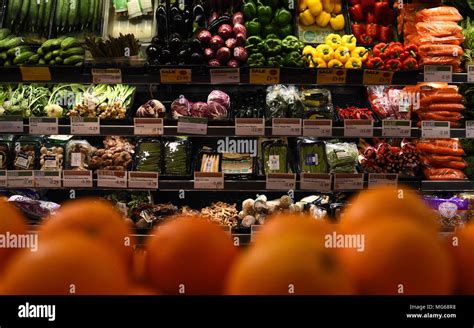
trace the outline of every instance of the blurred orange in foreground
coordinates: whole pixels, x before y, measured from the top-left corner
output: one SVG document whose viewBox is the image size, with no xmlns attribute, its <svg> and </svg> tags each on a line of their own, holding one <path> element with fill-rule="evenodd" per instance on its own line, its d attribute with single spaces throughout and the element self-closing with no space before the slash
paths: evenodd
<svg viewBox="0 0 474 328">
<path fill-rule="evenodd" d="M 179 218 L 165 223 L 154 230 L 154 235 L 148 238 L 146 246 L 146 273 L 148 282 L 158 290 L 168 294 L 218 294 L 222 293 L 226 276 L 231 265 L 237 253 L 237 249 L 233 245 L 231 238 L 217 225 L 198 217 L 189 217 L 187 218 Z"/>
<path fill-rule="evenodd" d="M 472 223 L 463 228 L 458 229 L 455 235 L 447 240 L 449 249 L 453 259 L 456 271 L 457 287 L 456 292 L 463 294 L 474 295 L 474 224 Z"/>
<path fill-rule="evenodd" d="M 87 237 L 79 233 L 63 232 L 62 234 L 47 239 L 39 238 L 39 246 L 37 251 L 24 250 L 14 257 L 6 269 L 0 285 L 0 293 L 6 295 L 126 295 L 129 287 L 127 271 L 121 258 L 111 249 L 102 243 Z"/>
<path fill-rule="evenodd" d="M 419 224 L 400 219 L 397 215 L 382 217 L 379 224 L 372 224 L 360 227 L 357 232 L 364 237 L 364 251 L 359 251 L 354 248 L 342 248 L 340 254 L 344 264 L 351 277 L 356 283 L 359 293 L 371 295 L 439 295 L 449 294 L 453 292 L 454 274 L 451 260 L 446 250 L 442 246 L 438 236 L 424 229 Z"/>
<path fill-rule="evenodd" d="M 39 232 L 43 239 L 53 236 L 61 235 L 68 231 L 77 231 L 82 233 L 92 239 L 99 240 L 116 251 L 123 260 L 127 267 L 133 263 L 133 248 L 134 242 L 130 227 L 119 212 L 107 201 L 96 198 L 82 198 L 77 200 L 68 201 L 64 203 L 56 214 L 46 219 L 40 228 Z"/>
<path fill-rule="evenodd" d="M 5 243 L 9 238 L 9 236 L 17 236 L 23 235 L 27 233 L 27 229 L 26 220 L 22 213 L 15 207 L 6 201 L 1 200 L 0 203 L 0 233 Z M 7 263 L 7 261 L 11 259 L 12 255 L 19 251 L 19 248 L 10 247 L 6 247 L 3 244 L 0 248 L 0 271 L 4 271 L 3 270 Z"/>
</svg>

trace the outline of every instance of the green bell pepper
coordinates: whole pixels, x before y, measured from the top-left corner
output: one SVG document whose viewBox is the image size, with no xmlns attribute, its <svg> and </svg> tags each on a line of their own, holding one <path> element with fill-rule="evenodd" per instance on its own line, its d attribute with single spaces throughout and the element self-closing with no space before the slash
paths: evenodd
<svg viewBox="0 0 474 328">
<path fill-rule="evenodd" d="M 279 34 L 281 38 L 285 38 L 285 37 L 293 34 L 293 29 L 291 25 L 292 24 L 289 24 L 285 26 L 280 28 L 279 30 Z"/>
<path fill-rule="evenodd" d="M 264 66 L 265 64 L 265 58 L 263 54 L 259 53 L 256 53 L 252 54 L 248 57 L 247 62 L 248 66 Z"/>
<path fill-rule="evenodd" d="M 290 24 L 292 20 L 292 14 L 287 10 L 283 8 L 283 9 L 278 9 L 275 15 L 275 21 L 278 26 L 283 27 L 284 27 Z"/>
<path fill-rule="evenodd" d="M 300 42 L 298 38 L 294 36 L 290 35 L 289 35 L 282 40 L 282 47 L 284 52 L 288 52 L 299 51 L 299 42 Z"/>
<path fill-rule="evenodd" d="M 258 20 L 257 18 L 254 19 L 250 21 L 244 23 L 247 31 L 247 35 L 251 36 L 258 35 L 260 34 L 261 28 L 261 24 Z"/>
<path fill-rule="evenodd" d="M 283 57 L 280 55 L 275 55 L 277 56 L 269 57 L 267 60 L 267 64 L 268 66 L 279 67 L 282 65 L 283 61 Z"/>
<path fill-rule="evenodd" d="M 281 40 L 272 38 L 266 38 L 264 42 L 264 46 L 265 54 L 268 56 L 275 56 L 281 54 L 282 51 Z"/>
<path fill-rule="evenodd" d="M 275 31 L 278 31 L 278 27 L 276 26 L 272 23 L 271 23 L 263 26 L 261 30 L 261 34 L 263 37 L 267 37 L 267 36 L 275 33 Z"/>
<path fill-rule="evenodd" d="M 244 0 L 244 4 L 242 7 L 242 9 L 245 20 L 249 21 L 256 17 L 257 13 L 257 7 L 255 4 L 252 0 Z"/>
<path fill-rule="evenodd" d="M 278 40 L 280 39 L 277 34 L 271 33 L 272 34 L 268 34 L 266 37 L 266 39 L 278 39 Z"/>
<path fill-rule="evenodd" d="M 260 44 L 264 43 L 263 42 L 262 38 L 259 36 L 250 36 L 246 41 L 246 46 L 247 50 L 251 53 L 260 52 Z"/>
<path fill-rule="evenodd" d="M 263 24 L 267 24 L 271 22 L 273 12 L 271 7 L 266 5 L 263 5 L 259 0 L 257 3 L 257 14 L 259 21 Z"/>
<path fill-rule="evenodd" d="M 283 66 L 292 67 L 302 67 L 304 66 L 304 62 L 302 57 L 299 52 L 295 51 L 294 51 L 285 55 L 283 62 Z"/>
</svg>

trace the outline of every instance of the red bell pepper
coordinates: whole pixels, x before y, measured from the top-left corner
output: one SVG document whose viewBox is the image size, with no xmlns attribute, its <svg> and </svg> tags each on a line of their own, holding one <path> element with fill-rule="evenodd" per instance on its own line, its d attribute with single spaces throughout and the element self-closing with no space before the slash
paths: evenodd
<svg viewBox="0 0 474 328">
<path fill-rule="evenodd" d="M 372 44 L 374 41 L 374 39 L 365 33 L 361 35 L 360 40 L 358 40 L 360 43 L 365 45 Z"/>
<path fill-rule="evenodd" d="M 380 34 L 379 25 L 377 24 L 367 24 L 366 29 L 366 34 L 375 40 L 378 40 L 379 38 L 379 32 Z"/>
<path fill-rule="evenodd" d="M 402 65 L 401 61 L 398 59 L 390 59 L 386 62 L 385 67 L 386 69 L 394 71 L 397 71 L 401 69 Z"/>
<path fill-rule="evenodd" d="M 389 9 L 389 6 L 387 2 L 376 2 L 374 5 L 374 13 L 376 21 L 379 24 L 383 22 L 385 16 Z"/>
<path fill-rule="evenodd" d="M 375 4 L 375 0 L 361 0 L 361 4 L 363 9 L 365 10 L 369 10 L 373 8 Z"/>
<path fill-rule="evenodd" d="M 376 18 L 373 12 L 368 12 L 366 16 L 366 23 L 368 24 L 377 23 Z"/>
<path fill-rule="evenodd" d="M 373 47 L 373 55 L 374 57 L 378 57 L 384 59 L 387 57 L 386 50 L 388 48 L 389 44 L 383 43 L 379 43 Z"/>
<path fill-rule="evenodd" d="M 393 37 L 393 31 L 391 27 L 389 26 L 380 26 L 380 41 L 383 42 L 387 43 L 391 41 Z"/>
<path fill-rule="evenodd" d="M 384 15 L 381 23 L 386 26 L 390 25 L 394 25 L 394 13 L 393 9 L 389 8 L 388 8 L 385 13 Z"/>
<path fill-rule="evenodd" d="M 367 60 L 366 65 L 367 68 L 376 69 L 383 69 L 384 67 L 384 61 L 379 57 L 372 57 Z"/>
<path fill-rule="evenodd" d="M 356 6 L 354 5 L 360 4 L 360 0 L 349 0 L 351 6 Z"/>
<path fill-rule="evenodd" d="M 409 45 L 404 47 L 404 51 L 408 54 L 407 58 L 409 56 L 415 58 L 419 57 L 418 56 L 418 49 L 417 45 L 413 44 L 411 44 Z"/>
<path fill-rule="evenodd" d="M 418 63 L 416 59 L 412 57 L 405 59 L 402 64 L 402 69 L 407 70 L 413 70 L 418 69 Z"/>
<path fill-rule="evenodd" d="M 388 57 L 394 59 L 403 59 L 403 55 L 404 51 L 403 47 L 395 43 L 391 43 L 387 50 L 388 54 Z"/>
<path fill-rule="evenodd" d="M 364 12 L 361 5 L 359 4 L 357 4 L 355 5 L 349 9 L 350 14 L 352 19 L 353 20 L 357 22 L 363 22 L 365 17 L 364 14 Z"/>
<path fill-rule="evenodd" d="M 351 25 L 352 33 L 356 38 L 358 41 L 361 40 L 361 36 L 366 33 L 366 25 L 364 24 L 354 23 Z"/>
</svg>

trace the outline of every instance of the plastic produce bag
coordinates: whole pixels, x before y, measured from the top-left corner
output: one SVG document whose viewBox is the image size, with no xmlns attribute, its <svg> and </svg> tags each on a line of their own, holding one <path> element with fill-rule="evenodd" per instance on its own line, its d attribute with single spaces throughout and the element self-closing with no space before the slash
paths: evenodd
<svg viewBox="0 0 474 328">
<path fill-rule="evenodd" d="M 287 160 L 288 156 L 288 147 L 286 143 L 279 139 L 275 140 L 269 140 L 262 143 L 262 154 L 263 170 L 263 174 L 274 173 L 288 173 L 288 164 Z"/>
<path fill-rule="evenodd" d="M 297 88 L 294 86 L 285 86 L 280 84 L 278 85 L 272 85 L 267 88 L 266 103 L 266 117 L 268 121 L 274 118 L 286 118 L 301 117 L 302 108 L 303 106 Z"/>
<path fill-rule="evenodd" d="M 303 106 L 303 118 L 310 119 L 333 119 L 333 107 L 331 95 L 330 91 L 326 89 L 308 89 L 301 92 L 301 99 Z"/>
<path fill-rule="evenodd" d="M 180 138 L 170 138 L 164 141 L 163 150 L 163 161 L 164 159 L 163 168 L 163 174 L 167 175 L 171 175 L 182 176 L 189 175 L 191 165 L 190 161 L 191 155 L 190 157 L 191 142 L 187 138 L 184 137 Z"/>
<path fill-rule="evenodd" d="M 300 138 L 297 142 L 298 164 L 298 168 L 300 173 L 325 173 L 328 171 L 328 167 L 326 157 L 325 146 L 324 142 L 318 141 L 308 138 Z"/>
<path fill-rule="evenodd" d="M 161 156 L 161 144 L 160 140 L 156 139 L 141 139 L 137 145 L 137 151 L 135 159 L 135 169 L 138 171 L 161 172 L 161 167 L 162 163 Z"/>
<path fill-rule="evenodd" d="M 88 170 L 89 168 L 90 161 L 92 150 L 92 148 L 88 141 L 84 140 L 72 140 L 67 143 L 66 149 L 66 165 L 67 169 L 74 170 Z"/>
<path fill-rule="evenodd" d="M 15 156 L 13 164 L 14 170 L 35 170 L 37 167 L 39 153 L 39 149 L 42 139 L 34 137 L 29 137 L 21 136 L 15 143 Z"/>
<path fill-rule="evenodd" d="M 327 142 L 326 145 L 326 153 L 327 159 L 331 173 L 352 173 L 356 172 L 356 167 L 358 155 L 358 150 L 357 145 L 353 143 L 341 142 Z"/>
<path fill-rule="evenodd" d="M 448 198 L 442 198 L 434 196 L 424 196 L 424 201 L 428 206 L 436 211 L 441 224 L 445 227 L 454 227 L 462 225 L 467 221 L 469 206 L 469 201 L 466 199 L 456 197 Z"/>
</svg>

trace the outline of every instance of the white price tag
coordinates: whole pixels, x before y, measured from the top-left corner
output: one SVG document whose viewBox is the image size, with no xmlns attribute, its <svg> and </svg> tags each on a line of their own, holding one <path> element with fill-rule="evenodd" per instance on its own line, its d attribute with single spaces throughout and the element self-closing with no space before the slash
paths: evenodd
<svg viewBox="0 0 474 328">
<path fill-rule="evenodd" d="M 303 136 L 314 137 L 332 137 L 332 120 L 324 119 L 304 119 L 303 122 Z"/>
<path fill-rule="evenodd" d="M 363 189 L 364 183 L 364 174 L 354 174 L 336 173 L 334 176 L 334 190 L 336 191 L 355 190 L 359 190 Z"/>
<path fill-rule="evenodd" d="M 297 118 L 273 118 L 272 123 L 272 135 L 283 136 L 300 136 L 302 133 L 302 120 Z"/>
<path fill-rule="evenodd" d="M 373 121 L 365 119 L 344 119 L 344 136 L 349 137 L 373 137 Z"/>
<path fill-rule="evenodd" d="M 93 187 L 92 171 L 84 170 L 63 170 L 63 187 L 72 188 L 89 188 Z"/>
<path fill-rule="evenodd" d="M 102 170 L 97 170 L 97 187 L 116 188 L 127 188 L 127 171 L 122 171 Z"/>
<path fill-rule="evenodd" d="M 7 176 L 6 172 L 8 171 L 3 170 L 1 171 L 0 172 L 0 188 L 4 188 L 7 187 Z"/>
<path fill-rule="evenodd" d="M 474 121 L 466 121 L 466 138 L 474 138 Z"/>
<path fill-rule="evenodd" d="M 290 173 L 271 173 L 266 175 L 266 189 L 271 190 L 295 190 L 296 188 L 296 174 Z"/>
<path fill-rule="evenodd" d="M 177 132 L 180 134 L 189 134 L 206 135 L 207 133 L 207 127 L 208 127 L 206 118 L 181 117 L 180 117 L 178 121 Z"/>
<path fill-rule="evenodd" d="M 424 138 L 450 138 L 450 122 L 448 121 L 422 121 L 422 130 L 421 137 Z"/>
<path fill-rule="evenodd" d="M 89 118 L 75 117 L 71 117 L 70 121 L 71 123 L 71 134 L 76 135 L 96 135 L 100 134 L 100 119 L 98 118 Z"/>
<path fill-rule="evenodd" d="M 382 123 L 382 136 L 385 137 L 410 137 L 411 135 L 411 121 L 407 120 L 383 120 Z"/>
<path fill-rule="evenodd" d="M 10 117 L 4 116 L 6 117 L 0 117 L 0 131 L 3 133 L 23 133 L 24 131 L 23 117 Z"/>
<path fill-rule="evenodd" d="M 134 118 L 134 135 L 162 135 L 164 131 L 163 120 L 162 118 Z"/>
<path fill-rule="evenodd" d="M 261 136 L 265 135 L 265 122 L 263 118 L 235 118 L 235 134 L 239 136 Z"/>
<path fill-rule="evenodd" d="M 213 189 L 211 190 L 220 189 L 224 189 L 224 176 L 222 172 L 194 172 L 194 188 L 197 189 Z"/>
<path fill-rule="evenodd" d="M 379 186 L 387 185 L 396 187 L 398 184 L 398 174 L 392 174 L 374 173 L 370 173 L 368 177 L 368 188 L 370 189 Z"/>
<path fill-rule="evenodd" d="M 7 186 L 10 188 L 33 188 L 34 186 L 34 178 L 33 171 L 13 170 L 15 171 L 7 171 Z"/>
<path fill-rule="evenodd" d="M 467 82 L 470 83 L 474 83 L 474 65 L 469 65 L 467 71 L 468 72 L 467 75 Z"/>
<path fill-rule="evenodd" d="M 240 69 L 238 68 L 221 68 L 217 69 L 210 69 L 210 78 L 211 84 L 233 84 L 240 83 Z"/>
<path fill-rule="evenodd" d="M 158 189 L 159 173 L 157 172 L 135 172 L 129 171 L 128 174 L 128 188 L 147 189 Z"/>
<path fill-rule="evenodd" d="M 50 188 L 57 188 L 61 187 L 61 171 L 34 171 L 34 181 L 35 187 Z"/>
<path fill-rule="evenodd" d="M 122 76 L 121 69 L 118 69 L 115 68 L 111 69 L 92 69 L 92 75 L 93 83 L 96 84 L 121 84 L 122 82 Z"/>
<path fill-rule="evenodd" d="M 300 189 L 305 190 L 310 190 L 318 192 L 331 192 L 331 187 L 332 177 L 330 174 L 322 173 L 300 173 Z"/>
<path fill-rule="evenodd" d="M 424 82 L 444 82 L 451 83 L 452 81 L 452 66 L 448 65 L 425 65 L 424 68 Z"/>
<path fill-rule="evenodd" d="M 29 118 L 29 133 L 35 135 L 55 135 L 59 133 L 58 130 L 58 118 Z"/>
</svg>

